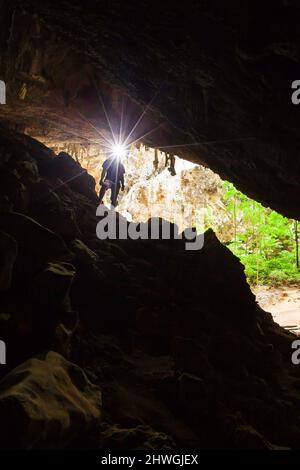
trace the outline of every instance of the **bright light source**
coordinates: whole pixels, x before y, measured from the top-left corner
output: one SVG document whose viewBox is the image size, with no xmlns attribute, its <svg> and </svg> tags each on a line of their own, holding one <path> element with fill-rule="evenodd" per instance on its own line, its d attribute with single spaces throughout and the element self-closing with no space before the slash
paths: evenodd
<svg viewBox="0 0 300 470">
<path fill-rule="evenodd" d="M 112 147 L 112 155 L 120 159 L 126 156 L 127 150 L 126 146 L 123 144 L 119 143 L 117 144 L 113 144 Z"/>
</svg>

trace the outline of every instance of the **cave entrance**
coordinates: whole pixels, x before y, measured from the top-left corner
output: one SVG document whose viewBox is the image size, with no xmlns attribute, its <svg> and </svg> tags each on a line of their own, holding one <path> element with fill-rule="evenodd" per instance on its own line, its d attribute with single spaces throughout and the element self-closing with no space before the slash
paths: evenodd
<svg viewBox="0 0 300 470">
<path fill-rule="evenodd" d="M 218 175 L 208 168 L 191 163 L 176 156 L 172 159 L 168 154 L 140 144 L 131 147 L 130 152 L 124 162 L 126 169 L 126 184 L 124 192 L 120 192 L 117 211 L 130 221 L 145 222 L 152 217 L 160 217 L 176 224 L 180 232 L 191 226 L 196 226 L 198 233 L 211 227 L 218 237 L 243 263 L 248 281 L 260 305 L 266 310 L 271 312 L 278 323 L 297 332 L 300 327 L 299 311 L 300 305 L 300 277 L 298 247 L 298 222 L 287 218 L 251 199 L 239 191 L 230 183 L 222 180 Z M 106 149 L 97 144 L 86 145 L 75 143 L 51 142 L 43 141 L 46 145 L 53 149 L 57 154 L 62 151 L 68 153 L 88 171 L 95 179 L 97 193 L 99 190 L 99 181 L 103 162 L 107 157 Z M 106 193 L 104 200 L 105 205 L 110 205 L 110 194 Z M 205 217 L 198 217 L 204 211 Z"/>
</svg>

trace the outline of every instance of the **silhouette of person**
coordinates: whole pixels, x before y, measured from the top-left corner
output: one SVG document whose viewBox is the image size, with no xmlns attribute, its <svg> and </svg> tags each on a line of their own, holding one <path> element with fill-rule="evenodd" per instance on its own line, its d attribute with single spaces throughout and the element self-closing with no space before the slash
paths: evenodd
<svg viewBox="0 0 300 470">
<path fill-rule="evenodd" d="M 153 163 L 154 173 L 157 174 L 158 170 L 159 161 L 158 158 L 158 151 L 156 148 L 155 150 Z"/>
<path fill-rule="evenodd" d="M 111 188 L 111 202 L 112 206 L 117 207 L 117 202 L 118 196 L 121 186 L 124 191 L 124 180 L 125 168 L 121 161 L 119 157 L 111 156 L 105 160 L 102 166 L 102 171 L 100 181 L 99 203 L 102 204 L 103 198 L 107 190 Z"/>
<path fill-rule="evenodd" d="M 168 168 L 168 170 L 172 176 L 174 176 L 176 175 L 175 164 L 175 155 L 173 154 L 166 154 L 165 159 L 165 166 L 168 166 L 169 163 L 171 165 Z"/>
</svg>

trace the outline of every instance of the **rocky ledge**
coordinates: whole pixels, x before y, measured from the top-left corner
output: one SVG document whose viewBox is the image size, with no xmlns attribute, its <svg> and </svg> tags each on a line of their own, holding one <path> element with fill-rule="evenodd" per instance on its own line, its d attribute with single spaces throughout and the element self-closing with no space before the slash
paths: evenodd
<svg viewBox="0 0 300 470">
<path fill-rule="evenodd" d="M 0 127 L 0 290 L 0 337 L 7 346 L 7 364 L 0 366 L 0 424 L 2 448 L 78 448 L 159 449 L 182 448 L 299 448 L 300 418 L 299 386 L 300 369 L 291 365 L 291 343 L 294 337 L 274 323 L 270 315 L 259 308 L 245 278 L 242 265 L 218 240 L 212 231 L 206 232 L 204 247 L 198 251 L 185 251 L 183 240 L 98 240 L 96 236 L 96 198 L 93 179 L 70 157 L 61 158 L 35 140 Z"/>
</svg>

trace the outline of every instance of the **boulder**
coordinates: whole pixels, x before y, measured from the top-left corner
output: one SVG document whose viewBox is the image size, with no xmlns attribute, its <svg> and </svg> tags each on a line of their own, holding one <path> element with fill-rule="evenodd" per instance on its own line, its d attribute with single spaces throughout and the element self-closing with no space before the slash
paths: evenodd
<svg viewBox="0 0 300 470">
<path fill-rule="evenodd" d="M 78 325 L 78 314 L 74 311 L 74 319 L 77 321 L 74 324 L 73 328 L 68 328 L 64 323 L 60 323 L 56 328 L 53 342 L 54 350 L 59 353 L 65 357 L 69 358 L 71 354 L 72 337 L 74 332 Z"/>
<path fill-rule="evenodd" d="M 31 297 L 35 302 L 39 302 L 45 307 L 52 310 L 58 310 L 66 303 L 69 292 L 75 273 L 75 269 L 71 264 L 62 262 L 58 263 L 53 263 L 49 262 L 43 271 L 36 276 L 32 284 Z"/>
<path fill-rule="evenodd" d="M 186 373 L 183 373 L 179 379 L 179 394 L 181 403 L 191 416 L 200 414 L 202 415 L 206 413 L 208 406 L 210 402 L 210 395 L 208 387 L 204 380 L 194 375 Z"/>
<path fill-rule="evenodd" d="M 56 209 L 58 210 L 61 204 L 61 200 L 57 193 L 56 194 L 55 188 L 50 186 L 49 182 L 43 179 L 39 180 L 28 185 L 29 189 L 30 201 L 30 213 L 36 214 L 46 209 L 47 213 L 49 209 Z M 58 181 L 57 186 L 60 185 Z"/>
<path fill-rule="evenodd" d="M 17 241 L 19 252 L 18 260 L 19 268 L 19 273 L 23 283 L 26 278 L 29 273 L 31 274 L 43 266 L 45 262 L 70 254 L 64 242 L 60 237 L 38 223 L 34 220 L 24 215 L 14 212 L 1 214 L 0 221 L 0 230 L 3 230 Z"/>
<path fill-rule="evenodd" d="M 81 167 L 81 165 L 72 158 L 72 156 L 62 151 L 57 157 L 52 160 L 52 165 L 51 170 L 53 176 L 59 178 L 68 185 L 71 189 L 80 193 L 85 196 L 94 203 L 98 202 L 98 198 L 95 191 L 95 181 L 93 177 L 87 173 L 85 169 Z"/>
<path fill-rule="evenodd" d="M 15 160 L 27 161 L 29 156 L 37 166 L 40 177 L 48 176 L 52 162 L 52 161 L 55 156 L 54 152 L 48 148 L 40 142 L 34 139 L 27 135 L 19 134 L 15 134 L 11 133 L 7 135 L 7 130 L 0 127 L 1 139 L 4 135 L 10 142 L 9 143 L 13 150 L 13 156 Z"/>
<path fill-rule="evenodd" d="M 1 436 L 0 445 L 2 449 L 63 448 L 80 435 L 84 435 L 89 430 L 98 423 L 101 417 L 101 393 L 97 386 L 90 382 L 81 368 L 54 352 L 50 351 L 43 355 L 31 359 L 20 365 L 4 377 L 0 383 L 0 432 Z"/>
<path fill-rule="evenodd" d="M 128 448 L 138 450 L 172 450 L 175 446 L 173 440 L 163 432 L 159 432 L 146 425 L 139 425 L 133 428 L 123 428 L 117 425 L 110 426 L 105 424 L 101 434 L 101 443 L 103 448 L 116 449 L 116 450 L 121 449 L 128 450 Z"/>
<path fill-rule="evenodd" d="M 39 180 L 39 174 L 37 164 L 34 160 L 27 156 L 27 160 L 22 160 L 17 167 L 18 171 L 21 175 L 22 179 L 25 183 L 31 182 L 35 182 Z"/>
<path fill-rule="evenodd" d="M 78 227 L 73 203 L 68 195 L 64 194 L 58 195 L 64 183 L 59 180 L 49 181 L 41 180 L 29 186 L 30 190 L 29 193 L 30 197 L 29 214 L 41 224 L 61 236 L 69 239 L 73 239 L 80 236 L 81 233 Z"/>
<path fill-rule="evenodd" d="M 80 240 L 76 239 L 72 241 L 71 246 L 72 252 L 74 252 L 76 257 L 76 260 L 79 264 L 84 265 L 94 264 L 99 262 L 99 258 L 97 254 L 92 250 L 84 243 Z"/>
<path fill-rule="evenodd" d="M 0 194 L 2 198 L 7 197 L 13 208 L 13 210 L 20 212 L 26 212 L 28 203 L 28 197 L 26 188 L 19 179 L 14 172 L 10 171 L 6 171 L 2 170 L 0 173 Z"/>
<path fill-rule="evenodd" d="M 207 355 L 207 351 L 194 339 L 176 336 L 173 341 L 173 351 L 175 362 L 175 366 L 177 370 L 181 370 L 187 372 L 197 375 L 198 374 L 204 378 L 208 379 L 212 377 L 214 373 L 212 366 L 209 362 Z"/>
<path fill-rule="evenodd" d="M 77 224 L 75 211 L 71 207 L 61 204 L 58 210 L 50 210 L 43 215 L 43 217 L 39 216 L 39 221 L 49 229 L 66 239 L 73 239 L 81 235 L 80 229 L 79 229 Z"/>
<path fill-rule="evenodd" d="M 71 309 L 69 298 L 69 291 L 75 275 L 75 269 L 71 264 L 60 262 L 62 263 L 48 263 L 45 269 L 34 278 L 30 286 L 29 297 L 31 302 L 34 306 L 33 311 L 33 326 L 40 333 L 53 334 L 55 329 Z"/>
<path fill-rule="evenodd" d="M 236 448 L 242 450 L 274 450 L 274 448 L 270 442 L 266 439 L 257 431 L 253 427 L 249 425 L 241 425 L 236 428 L 234 435 L 234 443 Z"/>
</svg>

